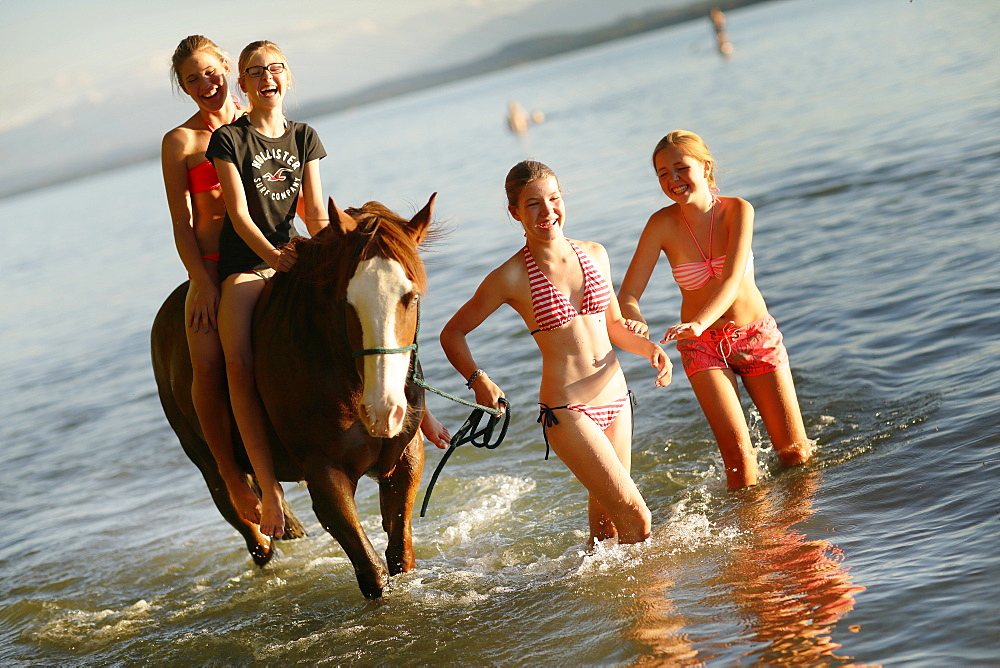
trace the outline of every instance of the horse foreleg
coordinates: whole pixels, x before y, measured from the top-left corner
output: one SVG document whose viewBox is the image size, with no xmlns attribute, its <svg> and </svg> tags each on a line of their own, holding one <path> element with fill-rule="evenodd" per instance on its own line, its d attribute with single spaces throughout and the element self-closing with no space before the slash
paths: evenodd
<svg viewBox="0 0 1000 668">
<path fill-rule="evenodd" d="M 321 524 L 339 543 L 352 563 L 361 592 L 366 598 L 373 599 L 381 596 L 388 580 L 388 573 L 367 537 L 360 522 L 354 498 L 358 479 L 353 479 L 343 471 L 333 468 L 326 468 L 321 473 L 309 476 L 308 483 L 315 513 Z"/>
<path fill-rule="evenodd" d="M 209 457 L 207 462 L 194 460 L 204 478 L 216 507 L 225 520 L 241 534 L 245 541 L 248 551 L 256 565 L 262 567 L 272 559 L 274 552 L 272 542 L 257 530 L 255 525 L 242 518 L 233 504 L 228 492 L 227 487 L 213 460 Z M 248 484 L 255 488 L 252 479 L 248 479 Z"/>
<path fill-rule="evenodd" d="M 412 570 L 416 564 L 412 546 L 412 513 L 422 472 L 424 458 L 423 441 L 418 431 L 404 450 L 397 464 L 390 473 L 379 478 L 382 525 L 388 536 L 388 541 L 385 556 L 390 575 L 394 575 Z"/>
</svg>

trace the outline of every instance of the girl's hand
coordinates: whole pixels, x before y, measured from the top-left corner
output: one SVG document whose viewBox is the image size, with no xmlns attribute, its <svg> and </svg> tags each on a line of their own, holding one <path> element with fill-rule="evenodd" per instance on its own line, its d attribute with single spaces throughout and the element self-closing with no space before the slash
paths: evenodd
<svg viewBox="0 0 1000 668">
<path fill-rule="evenodd" d="M 626 318 L 624 321 L 626 328 L 630 331 L 641 336 L 648 338 L 648 325 L 644 321 L 629 319 Z"/>
<path fill-rule="evenodd" d="M 702 334 L 707 327 L 697 322 L 689 322 L 676 324 L 668 327 L 663 338 L 659 343 L 665 343 L 672 340 L 691 338 L 696 338 Z"/>
<path fill-rule="evenodd" d="M 287 272 L 293 267 L 297 259 L 297 251 L 286 247 L 283 247 L 275 250 L 268 264 L 276 271 Z"/>
<path fill-rule="evenodd" d="M 672 379 L 672 363 L 660 347 L 654 345 L 654 350 L 649 357 L 652 367 L 657 369 L 658 371 L 654 384 L 657 387 L 665 387 L 669 385 Z"/>
<path fill-rule="evenodd" d="M 188 324 L 194 332 L 201 330 L 206 334 L 217 329 L 217 315 L 220 298 L 219 288 L 213 284 L 202 286 L 192 280 L 188 287 L 193 296 L 193 306 Z"/>
<path fill-rule="evenodd" d="M 499 402 L 499 398 L 505 396 L 502 390 L 489 378 L 487 374 L 483 373 L 477 378 L 473 384 L 473 388 L 476 398 L 476 403 L 486 407 L 499 409 L 502 414 L 505 410 L 504 405 Z"/>
</svg>

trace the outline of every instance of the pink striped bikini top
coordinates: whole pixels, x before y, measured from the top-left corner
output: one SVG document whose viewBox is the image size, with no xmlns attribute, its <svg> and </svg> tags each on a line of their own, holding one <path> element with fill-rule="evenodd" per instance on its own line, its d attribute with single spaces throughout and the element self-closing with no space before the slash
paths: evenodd
<svg viewBox="0 0 1000 668">
<path fill-rule="evenodd" d="M 578 257 L 584 276 L 584 292 L 579 312 L 572 304 L 549 280 L 538 267 L 527 246 L 523 247 L 531 294 L 534 317 L 539 328 L 531 332 L 532 336 L 541 331 L 554 330 L 566 324 L 578 315 L 591 315 L 604 312 L 610 304 L 610 287 L 601 274 L 594 266 L 587 255 L 580 250 L 572 241 L 567 240 Z"/>
<path fill-rule="evenodd" d="M 721 277 L 726 258 L 726 254 L 713 259 L 677 265 L 672 270 L 675 281 L 683 290 L 693 290 L 701 288 L 712 278 L 717 278 Z M 751 249 L 748 258 L 744 277 L 753 271 L 754 255 Z"/>
<path fill-rule="evenodd" d="M 711 259 L 704 252 L 682 212 L 681 213 L 682 219 L 697 248 L 703 259 L 702 261 L 679 264 L 672 268 L 673 276 L 679 287 L 684 290 L 696 290 L 706 285 L 711 278 L 721 278 L 726 259 L 726 255 Z M 710 225 L 709 251 L 711 251 L 714 228 L 715 207 L 716 199 L 713 203 Z M 752 272 L 753 268 L 753 254 L 752 249 L 749 254 L 744 276 Z"/>
</svg>

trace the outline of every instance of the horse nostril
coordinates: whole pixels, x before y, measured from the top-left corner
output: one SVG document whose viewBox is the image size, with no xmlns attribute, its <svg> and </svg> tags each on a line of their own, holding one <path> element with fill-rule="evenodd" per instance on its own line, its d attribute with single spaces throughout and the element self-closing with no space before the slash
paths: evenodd
<svg viewBox="0 0 1000 668">
<path fill-rule="evenodd" d="M 370 435 L 375 436 L 377 428 L 376 421 L 374 414 L 369 404 L 359 404 L 359 411 L 362 423 L 366 428 Z"/>
<path fill-rule="evenodd" d="M 405 407 L 403 406 L 397 405 L 392 408 L 387 425 L 389 433 L 395 433 L 399 431 L 405 416 Z"/>
</svg>

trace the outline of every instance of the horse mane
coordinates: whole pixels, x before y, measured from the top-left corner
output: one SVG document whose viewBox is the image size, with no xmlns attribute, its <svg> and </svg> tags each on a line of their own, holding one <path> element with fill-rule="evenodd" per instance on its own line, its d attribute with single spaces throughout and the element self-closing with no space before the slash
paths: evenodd
<svg viewBox="0 0 1000 668">
<path fill-rule="evenodd" d="M 398 215 L 379 202 L 371 201 L 358 208 L 348 208 L 345 212 L 357 221 L 357 229 L 345 233 L 339 229 L 335 221 L 311 238 L 299 237 L 292 240 L 289 245 L 298 252 L 298 260 L 289 275 L 318 287 L 334 286 L 338 297 L 343 297 L 349 280 L 359 262 L 376 257 L 384 257 L 399 262 L 407 276 L 421 293 L 426 289 L 426 273 L 419 253 L 420 249 L 408 229 L 409 220 Z M 427 238 L 433 237 L 433 228 Z"/>
</svg>

